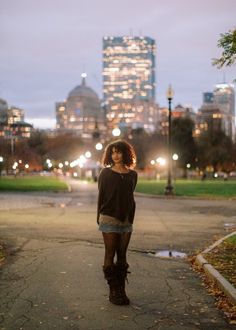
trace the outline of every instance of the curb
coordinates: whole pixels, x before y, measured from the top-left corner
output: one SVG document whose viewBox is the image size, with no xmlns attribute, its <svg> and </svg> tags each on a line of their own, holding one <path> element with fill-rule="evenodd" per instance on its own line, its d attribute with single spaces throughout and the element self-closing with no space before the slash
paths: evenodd
<svg viewBox="0 0 236 330">
<path fill-rule="evenodd" d="M 231 197 L 224 197 L 216 196 L 212 197 L 208 196 L 209 197 L 197 196 L 189 196 L 169 195 L 171 196 L 165 195 L 159 195 L 144 193 L 138 192 L 134 192 L 134 195 L 138 197 L 156 198 L 159 199 L 183 199 L 200 200 L 219 201 L 223 201 L 227 200 L 231 201 L 232 200 L 236 200 L 236 198 L 235 196 Z"/>
<path fill-rule="evenodd" d="M 208 248 L 206 249 L 201 253 L 197 255 L 195 263 L 203 269 L 208 277 L 215 282 L 216 282 L 219 287 L 225 294 L 230 300 L 233 305 L 236 305 L 236 289 L 208 262 L 203 256 L 204 253 L 207 253 L 224 241 L 226 239 L 231 236 L 236 234 L 236 231 L 220 239 Z"/>
</svg>

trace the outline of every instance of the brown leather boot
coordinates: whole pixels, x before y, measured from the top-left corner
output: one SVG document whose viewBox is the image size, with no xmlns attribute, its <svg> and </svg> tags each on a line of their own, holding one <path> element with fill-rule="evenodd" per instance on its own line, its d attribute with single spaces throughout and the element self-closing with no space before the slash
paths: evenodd
<svg viewBox="0 0 236 330">
<path fill-rule="evenodd" d="M 117 269 L 118 280 L 120 284 L 121 292 L 123 299 L 125 305 L 129 305 L 130 303 L 130 301 L 126 294 L 125 289 L 125 282 L 127 279 L 127 274 L 131 272 L 128 271 L 129 266 L 128 263 L 122 264 L 117 263 L 116 265 Z"/>
<path fill-rule="evenodd" d="M 109 297 L 109 301 L 114 304 L 117 305 L 127 305 L 127 303 L 125 299 L 124 300 L 124 295 L 122 294 L 122 290 L 120 282 L 117 275 L 117 269 L 116 265 L 112 265 L 110 266 L 103 266 L 103 270 L 105 278 L 106 279 L 110 289 Z"/>
</svg>

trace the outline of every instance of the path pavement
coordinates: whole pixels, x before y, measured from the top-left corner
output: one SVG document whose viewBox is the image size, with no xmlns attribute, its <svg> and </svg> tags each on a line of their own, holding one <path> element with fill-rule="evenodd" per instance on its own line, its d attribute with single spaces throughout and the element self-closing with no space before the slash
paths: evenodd
<svg viewBox="0 0 236 330">
<path fill-rule="evenodd" d="M 101 236 L 96 227 L 95 221 L 96 205 L 96 186 L 79 185 L 73 193 L 43 194 L 35 194 L 30 201 L 29 194 L 0 194 L 0 238 L 8 244 L 10 254 L 5 265 L 0 269 L 0 329 L 12 330 L 19 329 L 60 329 L 104 330 L 115 329 L 135 329 L 182 330 L 202 329 L 223 330 L 235 328 L 227 324 L 222 313 L 215 308 L 214 298 L 208 295 L 197 274 L 192 271 L 186 259 L 166 259 L 156 258 L 146 252 L 170 248 L 189 253 L 199 248 L 203 248 L 210 244 L 214 236 L 219 236 L 225 233 L 225 223 L 235 223 L 236 205 L 230 201 L 164 200 L 137 197 L 137 206 L 136 224 L 129 251 L 129 260 L 131 271 L 127 292 L 131 300 L 131 306 L 112 306 L 107 299 L 107 287 L 101 270 L 104 251 Z M 21 207 L 14 202 L 16 196 L 21 199 Z"/>
</svg>

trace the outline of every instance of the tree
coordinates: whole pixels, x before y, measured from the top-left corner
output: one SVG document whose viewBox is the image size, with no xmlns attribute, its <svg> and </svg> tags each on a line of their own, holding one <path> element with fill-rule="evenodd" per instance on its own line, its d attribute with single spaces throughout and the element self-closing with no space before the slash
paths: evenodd
<svg viewBox="0 0 236 330">
<path fill-rule="evenodd" d="M 226 172 L 230 172 L 233 168 L 233 145 L 232 140 L 222 131 L 214 130 L 210 126 L 207 131 L 201 134 L 198 141 L 198 161 L 199 167 L 203 170 L 205 170 L 207 166 L 212 166 L 215 173 L 218 170 L 222 170 Z"/>
<path fill-rule="evenodd" d="M 187 170 L 186 166 L 189 162 L 192 165 L 194 165 L 196 156 L 196 145 L 193 136 L 194 123 L 191 119 L 187 117 L 188 118 L 176 118 L 173 120 L 172 127 L 172 152 L 178 154 L 179 158 L 178 162 L 180 166 L 183 170 L 183 176 L 186 177 L 187 175 Z"/>
<path fill-rule="evenodd" d="M 78 156 L 82 153 L 83 153 L 84 144 L 81 138 L 72 134 L 68 133 L 68 134 L 59 135 L 48 139 L 47 144 L 47 150 L 46 157 L 50 159 L 54 159 L 56 161 L 60 161 L 64 160 L 71 161 L 78 158 Z"/>
<path fill-rule="evenodd" d="M 216 67 L 221 68 L 224 66 L 230 66 L 234 64 L 236 60 L 236 28 L 232 29 L 234 30 L 230 30 L 226 33 L 222 34 L 220 34 L 220 38 L 217 45 L 219 48 L 223 48 L 223 51 L 220 58 L 212 60 L 213 65 L 218 66 Z"/>
<path fill-rule="evenodd" d="M 46 135 L 43 131 L 37 130 L 35 131 L 34 131 L 28 141 L 28 144 L 29 148 L 33 149 L 35 152 L 43 158 L 47 151 L 47 141 L 48 139 Z"/>
<path fill-rule="evenodd" d="M 133 129 L 122 137 L 133 145 L 136 152 L 137 158 L 137 167 L 142 170 L 146 168 L 150 164 L 150 160 L 166 154 L 167 145 L 167 141 L 166 136 L 161 135 L 156 132 L 151 134 L 146 132 L 143 128 L 136 128 L 138 129 Z"/>
<path fill-rule="evenodd" d="M 131 144 L 133 145 L 136 152 L 137 158 L 137 167 L 140 169 L 144 169 L 146 165 L 147 159 L 147 151 L 148 139 L 148 135 L 143 128 L 136 128 L 138 129 L 134 129 L 131 131 L 132 139 Z"/>
</svg>

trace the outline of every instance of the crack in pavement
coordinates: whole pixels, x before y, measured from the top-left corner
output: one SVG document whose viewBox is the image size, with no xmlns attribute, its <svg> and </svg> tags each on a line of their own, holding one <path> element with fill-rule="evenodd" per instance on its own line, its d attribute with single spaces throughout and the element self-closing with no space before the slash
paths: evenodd
<svg viewBox="0 0 236 330">
<path fill-rule="evenodd" d="M 29 289 L 30 285 L 30 278 L 36 274 L 39 270 L 39 269 L 47 259 L 45 256 L 41 258 L 40 262 L 38 256 L 32 260 L 24 265 L 24 272 L 25 270 L 29 271 L 29 275 L 25 274 L 19 278 L 14 277 L 14 287 L 11 286 L 3 288 L 2 293 L 4 290 L 3 301 L 1 304 L 1 309 L 4 310 L 4 315 L 2 315 L 2 319 L 0 324 L 3 324 L 7 318 L 7 317 L 11 316 L 11 312 L 18 299 L 24 301 L 28 303 L 29 307 L 24 306 L 25 311 L 20 315 L 16 319 L 16 321 L 21 319 L 23 316 L 27 319 L 20 325 L 22 326 L 28 321 L 28 317 L 24 314 L 28 313 L 33 307 L 33 302 L 26 298 L 21 298 L 24 292 Z M 10 270 L 6 269 L 6 276 L 2 277 L 4 281 L 9 278 L 9 271 Z M 26 246 L 27 242 L 26 242 L 21 245 L 21 248 Z M 20 281 L 18 285 L 17 284 L 18 281 Z M 28 244 L 30 241 L 28 239 Z M 12 278 L 9 279 L 12 281 Z M 18 248 L 18 252 L 20 251 Z M 38 262 L 38 264 L 35 263 Z"/>
</svg>

